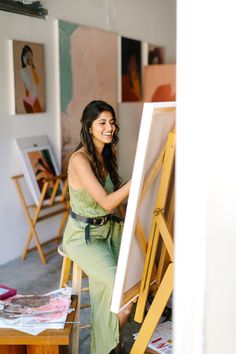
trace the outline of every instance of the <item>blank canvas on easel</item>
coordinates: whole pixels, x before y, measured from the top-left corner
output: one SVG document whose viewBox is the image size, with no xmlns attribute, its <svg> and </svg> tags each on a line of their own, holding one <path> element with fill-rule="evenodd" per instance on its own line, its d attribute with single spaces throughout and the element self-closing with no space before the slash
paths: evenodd
<svg viewBox="0 0 236 354">
<path fill-rule="evenodd" d="M 131 291 L 136 285 L 140 283 L 142 277 L 145 259 L 145 252 L 142 248 L 137 236 L 136 222 L 139 219 L 145 234 L 144 245 L 147 241 L 150 230 L 159 183 L 159 173 L 144 196 L 141 205 L 140 202 L 145 179 L 160 155 L 163 151 L 167 138 L 168 134 L 175 127 L 175 102 L 165 103 L 145 103 L 143 110 L 133 171 L 132 176 L 131 188 L 128 201 L 123 233 L 115 281 L 111 307 L 111 311 L 118 313 L 122 305 L 124 295 Z"/>
</svg>

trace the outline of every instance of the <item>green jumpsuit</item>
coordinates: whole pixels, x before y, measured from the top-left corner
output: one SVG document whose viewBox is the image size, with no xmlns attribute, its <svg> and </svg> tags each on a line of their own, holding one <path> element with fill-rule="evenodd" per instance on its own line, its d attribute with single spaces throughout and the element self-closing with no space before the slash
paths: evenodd
<svg viewBox="0 0 236 354">
<path fill-rule="evenodd" d="M 89 244 L 85 244 L 85 223 L 75 220 L 70 216 L 67 223 L 63 238 L 63 248 L 69 257 L 71 259 L 78 264 L 89 277 L 89 286 L 91 306 L 91 354 L 108 354 L 112 349 L 116 347 L 119 341 L 119 325 L 118 316 L 110 311 L 110 307 L 114 281 L 120 245 L 122 230 L 122 224 L 112 220 L 108 221 L 105 225 L 99 226 L 90 225 L 90 240 Z M 102 216 L 108 214 L 89 194 L 85 189 L 74 190 L 69 186 L 70 200 L 70 204 L 72 211 L 80 215 L 91 218 Z M 105 190 L 109 193 L 113 192 L 114 188 L 112 181 L 108 175 L 105 181 Z"/>
</svg>

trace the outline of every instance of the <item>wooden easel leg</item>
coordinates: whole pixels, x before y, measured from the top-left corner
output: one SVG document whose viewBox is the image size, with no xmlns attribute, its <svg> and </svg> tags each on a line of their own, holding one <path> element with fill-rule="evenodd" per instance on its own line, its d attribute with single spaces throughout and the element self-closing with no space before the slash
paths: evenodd
<svg viewBox="0 0 236 354">
<path fill-rule="evenodd" d="M 32 239 L 32 231 L 30 230 L 28 234 L 27 240 L 22 254 L 21 259 L 22 260 L 24 260 L 26 256 L 30 243 Z"/>
<path fill-rule="evenodd" d="M 140 323 L 143 321 L 147 299 L 149 291 L 152 273 L 155 260 L 157 246 L 160 235 L 159 230 L 155 222 L 153 222 L 150 234 L 150 236 L 148 244 L 148 248 L 145 260 L 144 268 L 140 289 L 140 293 L 138 299 L 135 315 L 134 319 L 135 321 Z"/>
<path fill-rule="evenodd" d="M 171 294 L 173 289 L 173 272 L 174 270 L 172 262 L 168 267 L 160 286 L 154 298 L 150 308 L 146 316 L 138 335 L 136 340 L 129 354 L 143 354 L 153 333 L 166 305 Z"/>
<path fill-rule="evenodd" d="M 46 259 L 43 253 L 43 251 L 40 244 L 38 236 L 35 229 L 43 203 L 45 195 L 47 190 L 48 184 L 48 182 L 45 182 L 41 193 L 39 203 L 35 211 L 35 213 L 33 219 L 30 219 L 30 223 L 31 231 L 33 235 L 36 246 L 37 249 L 40 257 L 43 264 L 46 264 Z"/>
<path fill-rule="evenodd" d="M 71 336 L 71 354 L 79 354 L 79 329 L 80 325 L 78 323 L 80 320 L 81 297 L 82 279 L 82 270 L 74 261 L 73 263 L 73 267 L 72 288 L 72 293 L 78 295 L 78 299 L 77 308 L 76 306 L 74 321 L 76 322 L 73 326 Z"/>
<path fill-rule="evenodd" d="M 36 246 L 38 252 L 40 257 L 43 264 L 46 264 L 46 259 L 43 253 L 39 240 L 38 236 L 35 230 L 35 228 L 33 224 L 31 224 L 31 231 L 29 232 L 27 241 L 22 254 L 21 259 L 24 260 L 28 251 L 28 248 L 33 236 L 34 236 L 34 239 Z"/>
<path fill-rule="evenodd" d="M 60 223 L 58 231 L 56 237 L 55 242 L 58 242 L 62 235 L 64 227 L 68 218 L 69 212 L 70 211 L 67 211 L 63 213 L 62 219 Z"/>
<path fill-rule="evenodd" d="M 162 248 L 161 249 L 160 260 L 158 266 L 156 275 L 157 283 L 157 288 L 160 285 L 163 275 L 166 270 L 168 265 L 171 261 L 171 260 L 166 248 L 165 241 L 163 240 Z M 172 241 L 173 243 L 173 227 L 172 227 L 174 220 L 174 188 L 171 195 L 169 210 L 168 215 L 166 222 Z M 163 239 L 163 234 L 162 237 Z"/>
</svg>

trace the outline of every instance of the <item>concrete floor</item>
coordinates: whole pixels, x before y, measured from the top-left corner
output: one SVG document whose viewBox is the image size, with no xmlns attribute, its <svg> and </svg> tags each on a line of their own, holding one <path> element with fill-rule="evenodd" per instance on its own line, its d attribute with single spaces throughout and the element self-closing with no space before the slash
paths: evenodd
<svg viewBox="0 0 236 354">
<path fill-rule="evenodd" d="M 41 294 L 49 292 L 58 288 L 61 270 L 62 258 L 57 252 L 55 252 L 47 257 L 47 264 L 43 266 L 37 252 L 33 251 L 28 253 L 25 261 L 22 261 L 18 258 L 0 266 L 0 283 L 16 288 L 20 294 Z M 137 332 L 141 326 L 132 320 L 129 320 L 123 329 L 122 334 L 125 344 L 124 353 L 129 353 L 133 343 L 133 339 L 132 334 Z M 90 329 L 84 329 L 80 331 L 80 354 L 90 354 Z M 90 309 L 83 309 L 81 312 L 81 322 L 88 323 L 90 316 Z M 81 301 L 84 303 L 89 303 L 89 294 L 83 293 Z"/>
</svg>

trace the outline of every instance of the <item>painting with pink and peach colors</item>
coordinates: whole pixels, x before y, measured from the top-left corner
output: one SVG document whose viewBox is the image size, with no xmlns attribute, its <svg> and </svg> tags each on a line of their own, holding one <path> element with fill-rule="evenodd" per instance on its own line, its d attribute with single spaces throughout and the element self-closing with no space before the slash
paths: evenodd
<svg viewBox="0 0 236 354">
<path fill-rule="evenodd" d="M 162 65 L 156 64 L 158 65 L 150 65 L 144 67 L 144 82 L 143 86 L 144 96 L 144 102 L 161 102 L 176 101 L 176 64 L 160 64 Z"/>
</svg>

